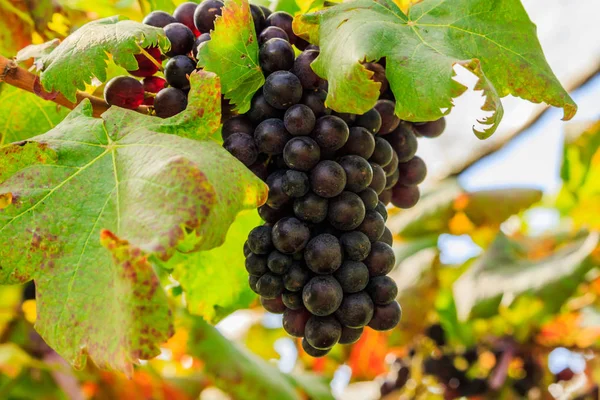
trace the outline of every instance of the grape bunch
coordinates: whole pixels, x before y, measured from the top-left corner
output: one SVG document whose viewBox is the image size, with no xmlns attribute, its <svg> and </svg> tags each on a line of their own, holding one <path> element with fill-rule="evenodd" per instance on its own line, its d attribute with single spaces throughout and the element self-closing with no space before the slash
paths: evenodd
<svg viewBox="0 0 600 400">
<path fill-rule="evenodd" d="M 250 288 L 259 295 L 264 308 L 271 312 L 283 314 L 283 327 L 290 336 L 302 338 L 302 346 L 307 354 L 317 358 L 326 355 L 336 343 L 347 344 L 357 342 L 366 326 L 382 331 L 393 329 L 400 321 L 401 309 L 396 299 L 398 290 L 394 281 L 387 275 L 395 265 L 391 233 L 385 225 L 387 217 L 386 205 L 390 203 L 402 208 L 414 207 L 419 197 L 418 184 L 425 180 L 426 168 L 422 159 L 416 156 L 417 136 L 438 136 L 444 128 L 444 120 L 417 125 L 402 121 L 394 115 L 395 106 L 382 63 L 370 63 L 365 66 L 375 72 L 373 78 L 382 83 L 381 97 L 373 109 L 361 115 L 336 112 L 326 107 L 327 82 L 315 74 L 310 65 L 319 54 L 319 48 L 298 38 L 292 30 L 292 15 L 275 11 L 256 24 L 260 66 L 266 77 L 264 85 L 253 97 L 249 112 L 224 120 L 222 129 L 223 147 L 269 185 L 269 197 L 258 211 L 265 223 L 251 230 L 244 247 Z M 301 51 L 296 58 L 294 46 Z"/>
</svg>

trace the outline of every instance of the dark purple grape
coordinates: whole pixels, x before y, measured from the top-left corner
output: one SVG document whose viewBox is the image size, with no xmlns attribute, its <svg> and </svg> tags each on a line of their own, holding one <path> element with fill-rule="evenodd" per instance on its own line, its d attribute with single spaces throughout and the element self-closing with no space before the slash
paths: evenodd
<svg viewBox="0 0 600 400">
<path fill-rule="evenodd" d="M 332 115 L 328 115 L 319 118 L 316 122 L 315 127 L 311 135 L 321 148 L 321 149 L 332 150 L 337 150 L 343 147 L 347 141 L 349 136 L 349 129 L 346 123 L 340 118 Z"/>
<path fill-rule="evenodd" d="M 296 137 L 289 140 L 284 149 L 283 155 L 286 165 L 290 168 L 302 171 L 309 171 L 320 161 L 320 147 L 314 140 L 308 137 L 300 136 L 302 137 Z"/>
<path fill-rule="evenodd" d="M 386 176 L 386 180 L 385 189 L 390 189 L 394 187 L 398 182 L 400 175 L 400 173 L 398 169 L 395 172 L 390 175 Z"/>
<path fill-rule="evenodd" d="M 372 189 L 379 195 L 384 191 L 386 183 L 386 177 L 385 173 L 383 169 L 379 164 L 375 163 L 370 163 L 371 167 L 373 171 L 373 177 L 369 186 Z"/>
<path fill-rule="evenodd" d="M 391 175 L 395 173 L 395 172 L 398 168 L 399 163 L 397 154 L 394 150 L 392 153 L 392 158 L 390 162 L 384 167 L 382 167 L 385 173 L 386 177 Z"/>
<path fill-rule="evenodd" d="M 312 170 L 310 174 L 310 185 L 313 192 L 318 195 L 325 198 L 330 198 L 339 195 L 347 184 L 346 175 L 342 166 L 334 161 L 326 160 L 318 163 Z"/>
<path fill-rule="evenodd" d="M 363 328 L 351 328 L 342 326 L 342 331 L 341 336 L 338 342 L 340 344 L 346 345 L 356 343 L 360 338 L 363 332 Z"/>
<path fill-rule="evenodd" d="M 375 148 L 373 153 L 369 160 L 374 163 L 378 164 L 382 167 L 384 167 L 390 163 L 393 157 L 393 149 L 389 142 L 384 139 L 380 137 L 375 137 Z"/>
<path fill-rule="evenodd" d="M 327 92 L 321 89 L 315 90 L 309 90 L 305 91 L 301 99 L 301 103 L 309 107 L 317 119 L 323 116 L 328 115 L 332 112 L 325 105 L 325 101 L 327 96 Z"/>
<path fill-rule="evenodd" d="M 393 279 L 388 276 L 379 276 L 371 278 L 366 289 L 366 291 L 371 297 L 374 303 L 378 305 L 385 305 L 393 302 L 398 294 L 398 288 L 396 284 Z"/>
<path fill-rule="evenodd" d="M 282 178 L 282 189 L 284 193 L 290 197 L 296 198 L 301 197 L 307 194 L 310 188 L 308 176 L 303 172 L 292 170 L 287 170 Z"/>
<path fill-rule="evenodd" d="M 303 309 L 304 307 L 301 292 L 291 292 L 287 291 L 282 294 L 282 298 L 283 302 L 288 309 L 292 310 L 296 310 Z"/>
<path fill-rule="evenodd" d="M 368 131 L 373 134 L 377 133 L 381 127 L 382 122 L 381 117 L 378 111 L 374 108 L 364 113 L 366 114 L 358 115 L 354 124 L 355 126 L 364 128 Z"/>
<path fill-rule="evenodd" d="M 245 263 L 245 267 L 247 271 L 250 275 L 257 276 L 261 276 L 265 274 L 268 270 L 267 265 L 267 257 L 253 254 L 247 256 Z"/>
<path fill-rule="evenodd" d="M 290 201 L 290 197 L 283 191 L 283 177 L 286 171 L 282 170 L 279 170 L 269 175 L 266 182 L 269 188 L 268 198 L 266 204 L 270 207 L 275 209 L 279 209 L 284 206 Z"/>
<path fill-rule="evenodd" d="M 368 237 L 364 233 L 356 231 L 348 232 L 340 236 L 340 242 L 343 248 L 345 256 L 348 260 L 357 261 L 361 261 L 365 259 L 369 254 L 371 250 L 371 243 Z"/>
<path fill-rule="evenodd" d="M 391 201 L 393 205 L 399 208 L 406 209 L 411 208 L 417 204 L 420 197 L 420 192 L 418 186 L 408 186 L 396 185 L 392 190 L 392 197 Z"/>
<path fill-rule="evenodd" d="M 254 254 L 268 254 L 272 250 L 271 231 L 271 227 L 264 225 L 256 227 L 250 231 L 247 242 L 250 249 Z"/>
<path fill-rule="evenodd" d="M 379 199 L 384 205 L 384 206 L 389 204 L 391 202 L 392 198 L 392 190 L 390 189 L 391 190 L 386 190 L 382 191 L 379 195 Z"/>
<path fill-rule="evenodd" d="M 227 138 L 223 143 L 223 147 L 242 163 L 247 166 L 252 165 L 256 160 L 258 156 L 258 152 L 252 137 L 243 133 L 234 133 Z M 155 101 L 155 109 L 156 107 L 156 99 Z"/>
<path fill-rule="evenodd" d="M 276 26 L 280 28 L 285 31 L 288 36 L 289 40 L 291 44 L 295 44 L 298 38 L 294 33 L 292 27 L 293 16 L 288 13 L 283 11 L 278 11 L 270 14 L 266 19 L 266 26 Z"/>
<path fill-rule="evenodd" d="M 313 71 L 310 65 L 318 56 L 320 52 L 313 50 L 303 52 L 297 57 L 291 70 L 299 79 L 304 89 L 318 89 L 323 80 Z"/>
<path fill-rule="evenodd" d="M 254 132 L 254 139 L 259 152 L 270 155 L 282 154 L 286 144 L 291 137 L 289 133 L 286 129 L 282 120 L 273 118 L 262 121 L 256 128 Z"/>
<path fill-rule="evenodd" d="M 273 38 L 264 43 L 260 48 L 259 55 L 259 62 L 260 66 L 265 73 L 266 74 L 270 74 L 276 71 L 289 70 L 294 66 L 294 51 L 290 43 L 283 39 L 277 38 Z"/>
<path fill-rule="evenodd" d="M 346 113 L 341 113 L 334 111 L 333 110 L 332 115 L 336 116 L 341 119 L 349 126 L 353 125 L 356 118 L 356 114 Z"/>
<path fill-rule="evenodd" d="M 351 294 L 345 294 L 342 302 L 335 314 L 336 317 L 342 325 L 353 328 L 360 328 L 366 326 L 371 320 L 373 316 L 374 306 L 373 302 L 369 295 L 363 291 Z"/>
<path fill-rule="evenodd" d="M 349 129 L 349 136 L 345 145 L 339 150 L 339 154 L 348 155 L 356 155 L 368 160 L 373 154 L 375 147 L 375 137 L 364 128 L 360 127 L 353 127 Z"/>
<path fill-rule="evenodd" d="M 387 275 L 395 266 L 395 255 L 393 249 L 385 243 L 378 241 L 371 244 L 371 250 L 369 254 L 365 259 L 364 262 L 368 269 L 371 277 Z"/>
<path fill-rule="evenodd" d="M 175 115 L 186 109 L 187 105 L 187 95 L 181 90 L 170 87 L 161 90 L 156 96 L 154 100 L 154 109 L 158 117 L 167 118 Z"/>
<path fill-rule="evenodd" d="M 311 279 L 304 287 L 302 293 L 304 305 L 308 311 L 317 316 L 326 316 L 334 313 L 338 308 L 342 302 L 343 294 L 342 288 L 335 278 L 330 275 L 323 276 L 317 276 Z"/>
<path fill-rule="evenodd" d="M 277 71 L 270 74 L 266 79 L 263 89 L 263 93 L 266 101 L 273 107 L 277 109 L 286 109 L 300 101 L 302 96 L 302 88 L 299 80 L 293 73 L 286 71 Z"/>
<path fill-rule="evenodd" d="M 376 192 L 372 189 L 371 188 L 367 188 L 358 193 L 358 194 L 363 202 L 364 205 L 367 212 L 368 211 L 375 210 L 379 202 L 378 196 Z"/>
<path fill-rule="evenodd" d="M 245 116 L 241 115 L 237 115 L 224 121 L 223 123 L 221 132 L 223 140 L 227 139 L 231 134 L 236 133 L 244 133 L 252 136 L 254 132 L 254 128 L 252 124 Z"/>
<path fill-rule="evenodd" d="M 389 86 L 387 79 L 386 80 L 385 70 L 383 66 L 374 62 L 369 63 L 364 63 L 364 67 L 375 74 L 370 79 L 381 84 L 379 91 L 381 95 L 388 90 Z"/>
<path fill-rule="evenodd" d="M 198 4 L 191 2 L 181 3 L 173 12 L 173 16 L 178 22 L 183 24 L 189 28 L 193 32 L 194 36 L 199 36 L 200 34 L 194 23 L 194 13 L 198 5 Z"/>
<path fill-rule="evenodd" d="M 383 242 L 391 246 L 393 245 L 393 235 L 389 228 L 385 227 L 384 229 L 384 233 L 382 235 L 379 239 L 379 241 Z"/>
<path fill-rule="evenodd" d="M 305 327 L 307 322 L 311 315 L 307 310 L 303 308 L 295 310 L 289 309 L 284 311 L 283 318 L 283 327 L 286 332 L 290 335 L 294 337 L 304 337 L 305 333 Z"/>
<path fill-rule="evenodd" d="M 293 217 L 288 217 L 280 220 L 273 226 L 272 235 L 272 240 L 274 245 L 280 252 L 288 254 L 296 253 L 304 249 L 310 238 L 310 232 L 308 228 L 304 223 Z"/>
<path fill-rule="evenodd" d="M 384 221 L 387 221 L 388 217 L 386 206 L 382 201 L 379 201 L 376 208 L 376 211 L 383 217 Z"/>
<path fill-rule="evenodd" d="M 145 77 L 142 82 L 144 91 L 151 93 L 157 93 L 164 89 L 167 83 L 163 78 L 156 76 L 152 76 L 148 77 Z"/>
<path fill-rule="evenodd" d="M 273 299 L 281 295 L 284 289 L 282 278 L 279 276 L 269 272 L 266 272 L 257 282 L 257 290 L 258 294 L 267 299 Z"/>
<path fill-rule="evenodd" d="M 253 22 L 255 30 L 255 34 L 257 34 L 262 31 L 264 27 L 266 22 L 266 18 L 261 7 L 257 5 L 254 4 L 250 4 L 250 9 Z"/>
<path fill-rule="evenodd" d="M 330 234 L 321 234 L 312 238 L 308 243 L 304 251 L 304 259 L 308 267 L 314 272 L 318 274 L 330 274 L 337 270 L 342 265 L 342 249 L 338 239 L 334 236 Z"/>
<path fill-rule="evenodd" d="M 281 253 L 275 250 L 268 255 L 267 262 L 267 266 L 270 271 L 278 275 L 282 275 L 288 272 L 289 268 L 293 265 L 293 260 L 291 256 Z M 269 233 L 269 240 L 270 238 L 270 231 Z"/>
<path fill-rule="evenodd" d="M 415 123 L 414 126 L 416 131 L 422 136 L 428 138 L 435 138 L 441 135 L 446 127 L 446 123 L 445 118 L 441 117 L 443 118 L 437 119 L 439 120 L 423 123 Z"/>
<path fill-rule="evenodd" d="M 260 277 L 260 276 L 249 275 L 248 282 L 249 282 L 249 286 L 253 292 L 258 294 L 256 285 Z"/>
<path fill-rule="evenodd" d="M 412 125 L 402 122 L 398 127 L 398 128 L 388 135 L 386 137 L 393 149 L 397 153 L 398 161 L 401 162 L 405 162 L 411 159 L 415 156 L 418 146 L 418 142 L 416 137 L 412 130 Z"/>
<path fill-rule="evenodd" d="M 427 169 L 424 161 L 420 157 L 416 156 L 408 161 L 404 163 L 400 163 L 398 167 L 399 173 L 399 178 L 398 182 L 402 185 L 407 186 L 413 186 L 422 183 L 425 178 L 427 173 Z"/>
<path fill-rule="evenodd" d="M 278 27 L 271 26 L 264 29 L 260 34 L 258 38 L 258 42 L 261 47 L 265 42 L 271 39 L 277 38 L 282 39 L 289 42 L 289 39 L 285 31 Z"/>
<path fill-rule="evenodd" d="M 289 133 L 295 136 L 302 136 L 309 135 L 314 128 L 316 120 L 315 116 L 311 109 L 307 106 L 302 104 L 297 104 L 292 106 L 285 112 L 284 121 L 285 126 Z"/>
<path fill-rule="evenodd" d="M 327 349 L 333 347 L 339 340 L 341 336 L 341 331 L 342 329 L 340 324 L 334 317 L 327 317 L 313 316 L 306 322 L 305 333 L 305 338 L 312 347 L 319 349 Z"/>
<path fill-rule="evenodd" d="M 305 337 L 302 341 L 302 347 L 305 352 L 310 356 L 315 358 L 319 358 L 324 356 L 328 354 L 329 353 L 331 349 L 324 349 L 326 350 L 317 349 L 310 345 L 306 339 Z"/>
<path fill-rule="evenodd" d="M 296 292 L 301 291 L 311 278 L 312 276 L 309 270 L 302 263 L 298 262 L 294 262 L 287 272 L 283 277 L 284 286 L 286 290 Z"/>
<path fill-rule="evenodd" d="M 261 5 L 259 6 L 263 12 L 265 18 L 268 18 L 272 13 L 272 12 L 268 7 Z"/>
<path fill-rule="evenodd" d="M 274 209 L 269 207 L 266 203 L 258 208 L 258 212 L 260 216 L 265 222 L 273 224 L 289 214 L 289 208 L 283 207 L 279 209 Z"/>
<path fill-rule="evenodd" d="M 385 221 L 381 215 L 377 211 L 373 210 L 371 211 L 367 211 L 365 217 L 363 221 L 356 230 L 362 232 L 368 237 L 371 242 L 374 242 L 380 239 L 383 234 L 385 227 Z"/>
<path fill-rule="evenodd" d="M 153 11 L 146 16 L 141 23 L 159 28 L 163 28 L 169 24 L 177 22 L 175 18 L 168 13 L 163 11 Z"/>
<path fill-rule="evenodd" d="M 357 155 L 348 155 L 339 159 L 339 164 L 345 172 L 346 180 L 345 190 L 346 190 L 358 193 L 367 188 L 371 183 L 373 176 L 373 171 L 371 166 L 367 160 Z"/>
<path fill-rule="evenodd" d="M 138 66 L 138 70 L 128 71 L 131 75 L 139 77 L 150 77 L 158 71 L 161 64 L 161 53 L 159 47 L 149 47 L 144 49 L 146 54 L 142 53 L 134 55 L 136 59 Z M 152 59 L 148 58 L 148 54 Z"/>
<path fill-rule="evenodd" d="M 278 296 L 272 299 L 263 297 L 262 296 L 260 300 L 261 304 L 265 309 L 267 311 L 274 314 L 281 314 L 285 312 L 286 308 L 282 300 L 282 296 Z M 260 283 L 260 278 L 259 281 Z"/>
<path fill-rule="evenodd" d="M 255 124 L 258 124 L 264 120 L 271 118 L 278 118 L 281 116 L 281 112 L 270 105 L 266 101 L 261 91 L 258 91 L 254 96 L 251 102 L 250 110 L 246 114 L 249 120 Z"/>
<path fill-rule="evenodd" d="M 365 264 L 359 261 L 346 260 L 342 265 L 334 274 L 334 276 L 339 283 L 344 293 L 355 293 L 365 289 L 369 281 L 369 271 Z"/>
<path fill-rule="evenodd" d="M 243 252 L 245 257 L 248 257 L 252 252 L 248 244 L 248 241 L 246 240 L 243 246 Z"/>
<path fill-rule="evenodd" d="M 135 109 L 143 103 L 144 99 L 144 89 L 142 83 L 133 77 L 125 76 L 119 76 L 110 80 L 106 85 L 104 91 L 104 100 L 110 105 L 130 109 Z"/>
<path fill-rule="evenodd" d="M 381 116 L 382 123 L 380 128 L 377 135 L 386 135 L 390 133 L 399 126 L 400 120 L 395 114 L 395 102 L 388 100 L 378 100 L 375 106 L 375 108 Z"/>
<path fill-rule="evenodd" d="M 295 200 L 293 207 L 295 216 L 301 220 L 313 223 L 319 223 L 325 220 L 327 216 L 328 206 L 328 200 L 313 193 L 309 193 L 301 198 Z"/>
<path fill-rule="evenodd" d="M 211 40 L 211 37 L 209 33 L 203 33 L 197 37 L 194 43 L 192 50 L 192 54 L 195 59 L 198 59 L 198 53 L 201 45 Z"/>
<path fill-rule="evenodd" d="M 391 303 L 386 305 L 375 305 L 373 316 L 371 320 L 368 325 L 373 329 L 377 331 L 385 331 L 390 330 L 397 326 L 401 318 L 402 312 L 399 303 L 395 301 Z"/>
<path fill-rule="evenodd" d="M 216 17 L 222 15 L 222 8 L 224 5 L 224 3 L 218 0 L 203 0 L 198 6 L 195 11 L 194 16 L 194 23 L 197 29 L 202 33 L 209 33 L 214 27 Z"/>
<path fill-rule="evenodd" d="M 338 196 L 330 200 L 328 210 L 328 220 L 334 228 L 345 231 L 356 229 L 363 221 L 366 211 L 363 203 L 359 196 L 352 192 L 344 191 Z"/>
<path fill-rule="evenodd" d="M 193 32 L 188 27 L 181 23 L 175 22 L 164 27 L 165 34 L 171 44 L 171 49 L 165 54 L 169 57 L 173 57 L 179 55 L 187 55 L 192 49 L 196 38 Z"/>
<path fill-rule="evenodd" d="M 166 63 L 164 71 L 165 77 L 170 86 L 183 90 L 188 90 L 190 87 L 189 76 L 196 68 L 195 62 L 190 58 L 184 55 L 177 55 L 172 58 Z"/>
</svg>

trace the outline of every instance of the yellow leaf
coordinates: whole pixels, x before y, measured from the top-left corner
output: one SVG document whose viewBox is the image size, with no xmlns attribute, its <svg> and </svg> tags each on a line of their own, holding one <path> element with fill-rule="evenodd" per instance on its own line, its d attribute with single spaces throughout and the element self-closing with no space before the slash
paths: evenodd
<svg viewBox="0 0 600 400">
<path fill-rule="evenodd" d="M 464 212 L 461 211 L 456 213 L 449 221 L 449 227 L 450 233 L 454 235 L 458 235 L 467 234 L 471 232 L 476 228 L 475 226 Z"/>
</svg>

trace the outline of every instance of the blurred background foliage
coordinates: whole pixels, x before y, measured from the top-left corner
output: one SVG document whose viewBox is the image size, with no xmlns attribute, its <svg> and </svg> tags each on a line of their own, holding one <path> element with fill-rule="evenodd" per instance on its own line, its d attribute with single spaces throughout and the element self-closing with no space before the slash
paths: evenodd
<svg viewBox="0 0 600 400">
<path fill-rule="evenodd" d="M 288 393 L 291 398 L 329 399 L 332 395 L 341 399 L 439 399 L 460 397 L 514 399 L 598 399 L 600 322 L 600 122 L 580 122 L 562 126 L 555 119 L 551 123 L 565 131 L 553 171 L 559 183 L 557 190 L 538 185 L 522 185 L 515 175 L 515 185 L 494 185 L 494 175 L 489 175 L 489 187 L 475 189 L 463 175 L 429 179 L 425 195 L 415 208 L 405 211 L 389 209 L 388 227 L 393 231 L 397 265 L 391 275 L 397 283 L 404 314 L 399 328 L 385 334 L 367 329 L 359 342 L 350 346 L 337 346 L 326 358 L 312 359 L 302 352 L 300 345 L 283 332 L 280 316 L 265 312 L 247 287 L 243 264 L 238 260 L 246 233 L 255 223 L 256 213 L 241 215 L 231 229 L 225 245 L 201 256 L 198 284 L 208 285 L 204 298 L 186 299 L 177 281 L 166 274 L 162 279 L 176 313 L 177 332 L 162 348 L 162 355 L 137 367 L 132 379 L 88 365 L 83 371 L 73 371 L 35 332 L 36 305 L 34 285 L 0 287 L 0 399 L 188 399 L 271 398 L 264 393 Z M 153 9 L 171 12 L 182 1 L 162 0 L 22 0 L 0 0 L 0 54 L 13 57 L 22 46 L 63 38 L 89 20 L 119 14 L 138 20 Z M 45 132 L 65 117 L 67 110 L 0 83 L 0 102 L 13 106 L 0 108 L 0 121 L 4 121 L 0 145 Z M 306 11 L 320 4 L 317 0 L 260 0 L 260 4 L 293 13 Z M 216 261 L 227 255 L 231 271 L 215 268 Z M 542 149 L 529 147 L 529 164 L 534 165 Z M 109 64 L 109 78 L 123 73 L 113 64 Z M 458 135 L 455 125 L 449 124 L 445 138 Z M 512 163 L 510 151 L 501 156 L 502 165 Z M 87 89 L 91 93 L 101 89 L 101 82 Z M 486 168 L 473 161 L 471 171 Z M 396 0 L 405 10 L 411 1 Z M 591 115 L 599 118 L 596 100 Z M 588 84 L 597 88 L 597 77 Z"/>
</svg>

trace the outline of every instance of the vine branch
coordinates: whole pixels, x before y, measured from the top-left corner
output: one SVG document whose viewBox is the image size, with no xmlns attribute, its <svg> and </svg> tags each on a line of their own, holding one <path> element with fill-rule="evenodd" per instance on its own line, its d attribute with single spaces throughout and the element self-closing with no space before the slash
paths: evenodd
<svg viewBox="0 0 600 400">
<path fill-rule="evenodd" d="M 93 116 L 98 117 L 110 107 L 103 99 L 86 93 L 80 92 L 77 93 L 77 100 L 74 104 L 60 93 L 52 94 L 52 98 L 41 97 L 39 92 L 45 93 L 39 82 L 38 76 L 21 67 L 13 60 L 0 55 L 0 82 L 4 82 L 10 85 L 37 95 L 46 100 L 52 101 L 62 106 L 73 109 L 84 99 L 89 99 L 93 107 Z M 134 110 L 144 114 L 148 114 L 148 107 L 141 106 Z"/>
</svg>

